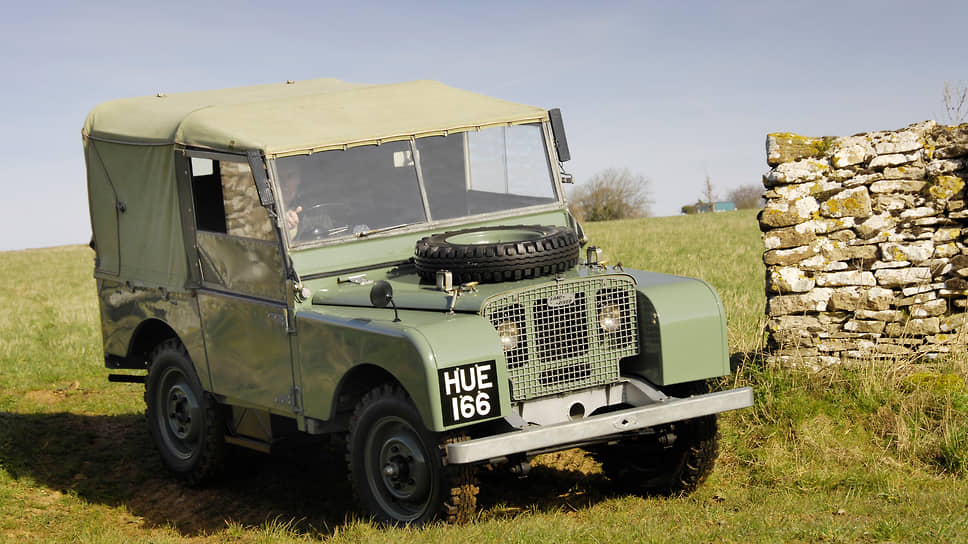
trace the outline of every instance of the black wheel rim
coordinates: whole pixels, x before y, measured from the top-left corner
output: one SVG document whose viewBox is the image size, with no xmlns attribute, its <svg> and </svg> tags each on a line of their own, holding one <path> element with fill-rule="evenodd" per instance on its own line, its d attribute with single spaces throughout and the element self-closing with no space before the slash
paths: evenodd
<svg viewBox="0 0 968 544">
<path fill-rule="evenodd" d="M 169 452 L 178 458 L 184 460 L 190 459 L 197 451 L 202 424 L 202 412 L 199 399 L 182 371 L 176 368 L 167 368 L 161 377 L 156 399 L 156 415 L 161 437 Z"/>
<path fill-rule="evenodd" d="M 404 419 L 394 416 L 387 416 L 375 422 L 366 438 L 364 449 L 364 466 L 368 482 L 373 495 L 382 510 L 393 519 L 406 522 L 416 520 L 425 514 L 430 505 L 435 478 L 427 450 L 415 428 Z"/>
</svg>

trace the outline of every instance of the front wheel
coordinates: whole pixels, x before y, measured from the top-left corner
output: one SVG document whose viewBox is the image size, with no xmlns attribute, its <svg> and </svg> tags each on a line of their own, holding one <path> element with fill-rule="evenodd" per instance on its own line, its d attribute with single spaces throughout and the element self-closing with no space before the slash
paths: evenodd
<svg viewBox="0 0 968 544">
<path fill-rule="evenodd" d="M 712 472 L 718 453 L 718 426 L 716 414 L 673 423 L 664 426 L 654 434 L 625 440 L 617 444 L 598 448 L 593 454 L 602 464 L 602 470 L 614 483 L 625 491 L 645 495 L 661 495 L 688 494 L 695 490 Z M 708 392 L 708 385 L 704 382 L 694 382 L 673 388 L 672 395 L 681 397 Z"/>
<path fill-rule="evenodd" d="M 210 479 L 217 472 L 224 454 L 224 426 L 218 404 L 202 388 L 186 349 L 177 339 L 170 339 L 158 345 L 151 355 L 145 392 L 146 416 L 148 427 L 165 466 L 175 477 L 190 485 L 195 485 Z"/>
<path fill-rule="evenodd" d="M 442 445 L 449 439 L 425 429 L 414 404 L 399 386 L 385 385 L 369 392 L 359 402 L 351 419 L 346 452 L 349 476 L 361 504 L 377 521 L 395 525 L 411 524 L 417 525 L 438 519 L 457 524 L 469 520 L 476 508 L 476 488 L 472 467 L 465 465 L 444 465 Z"/>
</svg>

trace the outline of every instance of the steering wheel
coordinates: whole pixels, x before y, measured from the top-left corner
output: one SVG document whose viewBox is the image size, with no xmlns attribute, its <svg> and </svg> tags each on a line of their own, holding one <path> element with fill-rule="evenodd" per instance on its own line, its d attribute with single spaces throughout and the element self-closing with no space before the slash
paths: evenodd
<svg viewBox="0 0 968 544">
<path fill-rule="evenodd" d="M 340 202 L 328 202 L 314 204 L 303 209 L 299 214 L 299 224 L 295 239 L 300 241 L 311 240 L 317 240 L 335 235 L 348 230 L 348 224 L 338 220 L 347 216 L 350 209 L 346 203 Z"/>
</svg>

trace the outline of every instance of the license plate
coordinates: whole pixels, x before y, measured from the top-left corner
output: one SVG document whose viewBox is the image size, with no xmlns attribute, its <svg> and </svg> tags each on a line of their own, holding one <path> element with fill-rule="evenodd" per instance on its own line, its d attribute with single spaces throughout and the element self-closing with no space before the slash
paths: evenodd
<svg viewBox="0 0 968 544">
<path fill-rule="evenodd" d="M 460 423 L 465 423 L 492 417 L 500 413 L 495 361 L 485 361 L 438 370 L 441 398 L 441 405 L 444 424 L 448 426 Z"/>
</svg>

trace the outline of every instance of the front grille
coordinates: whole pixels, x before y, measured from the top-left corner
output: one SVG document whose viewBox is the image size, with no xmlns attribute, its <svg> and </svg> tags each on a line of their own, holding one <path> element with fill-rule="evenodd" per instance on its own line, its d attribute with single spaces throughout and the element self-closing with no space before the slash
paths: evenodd
<svg viewBox="0 0 968 544">
<path fill-rule="evenodd" d="M 638 353 L 638 327 L 634 279 L 623 274 L 597 277 L 555 281 L 535 288 L 512 291 L 486 301 L 481 312 L 500 333 L 513 332 L 513 340 L 504 345 L 511 383 L 512 401 L 519 401 L 614 382 L 619 379 L 619 359 Z"/>
</svg>

